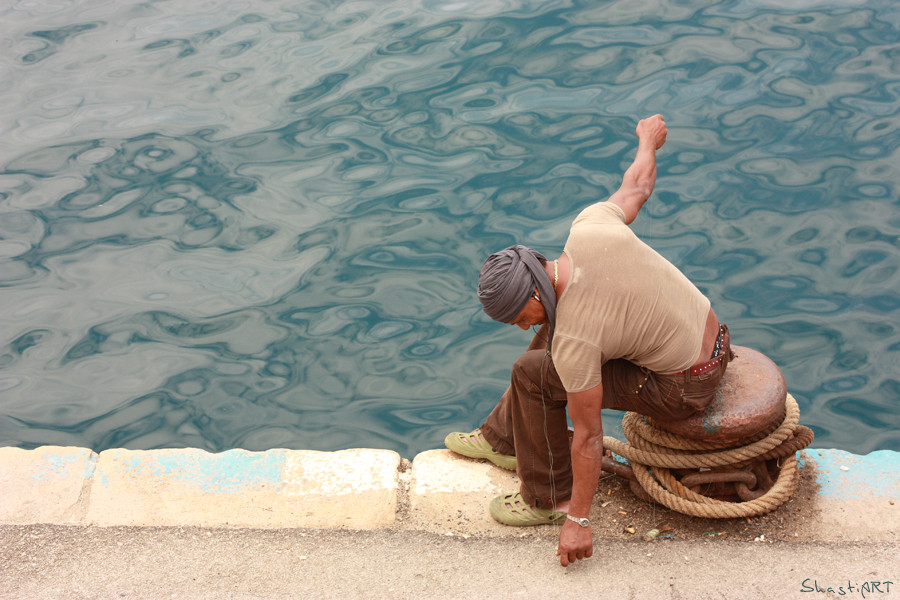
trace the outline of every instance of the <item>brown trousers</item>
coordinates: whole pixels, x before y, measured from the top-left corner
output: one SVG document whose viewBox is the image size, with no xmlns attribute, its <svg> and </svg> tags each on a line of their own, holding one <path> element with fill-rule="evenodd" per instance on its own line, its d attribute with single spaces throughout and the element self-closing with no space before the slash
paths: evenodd
<svg viewBox="0 0 900 600">
<path fill-rule="evenodd" d="M 481 428 L 486 439 L 497 452 L 517 456 L 517 473 L 521 482 L 520 491 L 525 501 L 534 507 L 546 508 L 570 498 L 573 480 L 571 467 L 566 406 L 567 395 L 547 350 L 547 329 L 545 325 L 535 335 L 528 349 L 513 365 L 511 384 Z M 699 375 L 691 375 L 689 371 L 680 375 L 657 374 L 622 358 L 609 361 L 602 366 L 603 408 L 636 412 L 661 421 L 675 421 L 687 418 L 706 407 L 715 397 L 716 390 L 732 355 L 727 325 L 720 326 L 720 353 L 723 357 L 718 367 Z"/>
</svg>

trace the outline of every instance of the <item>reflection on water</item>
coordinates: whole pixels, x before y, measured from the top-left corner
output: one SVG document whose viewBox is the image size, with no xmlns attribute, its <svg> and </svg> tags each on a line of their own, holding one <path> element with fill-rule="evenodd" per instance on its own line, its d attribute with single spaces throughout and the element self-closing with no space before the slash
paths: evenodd
<svg viewBox="0 0 900 600">
<path fill-rule="evenodd" d="M 59 4 L 20 3 L 0 10 L 6 59 L 3 65 L 0 172 L 0 320 L 0 444 L 148 448 L 392 448 L 407 456 L 440 445 L 446 431 L 477 426 L 501 393 L 528 335 L 483 317 L 473 289 L 484 256 L 515 242 L 559 253 L 576 211 L 614 191 L 635 150 L 634 124 L 639 117 L 662 112 L 670 124 L 669 141 L 660 156 L 658 190 L 635 225 L 640 235 L 676 263 L 708 294 L 738 344 L 755 347 L 778 361 L 820 445 L 860 452 L 900 448 L 900 379 L 898 152 L 900 145 L 900 9 L 892 0 L 859 1 L 634 3 L 577 1 L 241 2 L 124 4 L 97 0 Z"/>
</svg>

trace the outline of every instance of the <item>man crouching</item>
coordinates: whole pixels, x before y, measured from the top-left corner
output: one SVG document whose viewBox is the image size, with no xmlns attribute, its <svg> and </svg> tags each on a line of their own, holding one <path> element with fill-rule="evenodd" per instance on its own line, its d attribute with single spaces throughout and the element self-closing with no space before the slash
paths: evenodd
<svg viewBox="0 0 900 600">
<path fill-rule="evenodd" d="M 484 262 L 477 291 L 485 311 L 492 319 L 524 328 L 540 325 L 527 351 L 514 363 L 510 385 L 483 425 L 470 433 L 450 433 L 444 441 L 449 449 L 465 456 L 488 460 L 504 468 L 516 470 L 521 482 L 520 492 L 496 497 L 490 504 L 491 515 L 501 523 L 518 526 L 563 522 L 557 553 L 563 566 L 592 555 L 593 545 L 588 515 L 600 476 L 603 447 L 601 408 L 631 411 L 665 422 L 686 419 L 710 404 L 731 357 L 728 327 L 719 323 L 708 299 L 677 268 L 638 238 L 629 227 L 652 192 L 656 182 L 656 152 L 666 142 L 667 130 L 662 115 L 641 120 L 637 126 L 638 150 L 632 165 L 626 171 L 620 188 L 608 200 L 586 207 L 574 220 L 562 254 L 551 262 L 534 250 L 518 245 L 493 254 Z M 575 430 L 570 451 L 566 405 Z"/>
</svg>

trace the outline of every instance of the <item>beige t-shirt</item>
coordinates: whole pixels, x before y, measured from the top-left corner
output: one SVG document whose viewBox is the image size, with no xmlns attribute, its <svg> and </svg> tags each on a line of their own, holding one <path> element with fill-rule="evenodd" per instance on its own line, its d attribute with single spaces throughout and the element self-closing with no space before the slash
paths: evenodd
<svg viewBox="0 0 900 600">
<path fill-rule="evenodd" d="M 677 268 L 639 239 L 625 222 L 625 215 L 621 208 L 609 202 L 601 202 L 584 209 L 574 221 L 565 248 L 571 267 L 569 282 L 558 304 L 552 352 L 554 364 L 567 391 L 580 392 L 601 384 L 601 366 L 610 359 L 623 358 L 656 372 L 664 373 L 681 371 L 691 366 L 700 352 L 710 302 Z"/>
</svg>

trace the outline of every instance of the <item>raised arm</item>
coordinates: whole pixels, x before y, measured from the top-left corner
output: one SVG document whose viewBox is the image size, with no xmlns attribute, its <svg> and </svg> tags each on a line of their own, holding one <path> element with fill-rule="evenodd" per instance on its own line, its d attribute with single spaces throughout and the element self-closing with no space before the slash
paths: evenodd
<svg viewBox="0 0 900 600">
<path fill-rule="evenodd" d="M 650 196 L 654 188 L 656 180 L 656 152 L 665 143 L 667 134 L 666 124 L 661 114 L 639 121 L 636 130 L 639 141 L 637 153 L 632 165 L 625 172 L 621 186 L 608 200 L 624 210 L 627 224 L 632 223 L 645 202 Z"/>
</svg>

